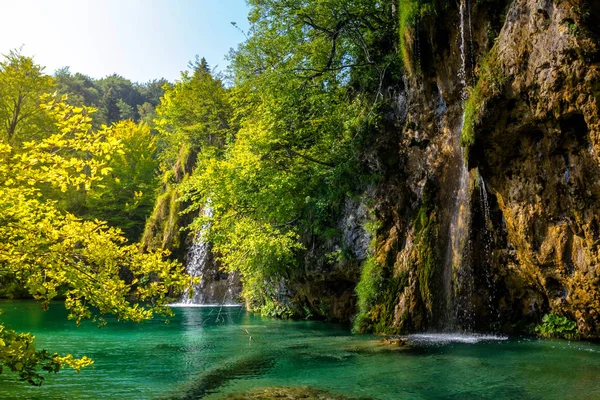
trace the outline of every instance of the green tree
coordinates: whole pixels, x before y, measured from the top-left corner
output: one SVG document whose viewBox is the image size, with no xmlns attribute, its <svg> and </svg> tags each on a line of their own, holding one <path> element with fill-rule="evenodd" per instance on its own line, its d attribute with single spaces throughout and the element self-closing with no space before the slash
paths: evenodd
<svg viewBox="0 0 600 400">
<path fill-rule="evenodd" d="M 134 120 L 135 114 L 134 108 L 130 105 L 126 103 L 123 99 L 119 99 L 116 104 L 119 111 L 119 120 Z"/>
<path fill-rule="evenodd" d="M 46 129 L 52 122 L 48 120 L 48 116 L 40 107 L 40 96 L 52 90 L 54 83 L 52 78 L 44 74 L 44 68 L 35 63 L 32 58 L 21 55 L 19 50 L 11 50 L 0 64 L 0 120 L 2 124 L 2 138 L 8 143 L 15 145 L 24 141 L 42 137 L 47 134 Z"/>
<path fill-rule="evenodd" d="M 97 107 L 100 101 L 101 95 L 100 89 L 96 84 L 95 80 L 88 76 L 80 73 L 71 74 L 69 67 L 65 67 L 55 71 L 54 76 L 56 83 L 57 92 L 61 95 L 67 95 L 69 104 L 80 106 L 86 105 L 92 107 Z"/>
<path fill-rule="evenodd" d="M 156 127 L 160 134 L 164 168 L 167 169 L 176 163 L 181 147 L 186 146 L 188 150 L 195 153 L 201 150 L 218 149 L 222 147 L 230 130 L 229 124 L 232 113 L 232 107 L 229 102 L 227 92 L 220 79 L 213 77 L 205 61 L 197 60 L 196 64 L 191 64 L 192 70 L 182 73 L 180 80 L 172 89 L 166 90 L 160 104 L 156 109 L 157 117 L 155 121 Z"/>
<path fill-rule="evenodd" d="M 137 124 L 131 121 L 122 121 L 111 126 L 110 133 L 112 138 L 119 140 L 121 146 L 119 153 L 113 153 L 106 164 L 112 170 L 103 181 L 88 193 L 86 200 L 88 218 L 92 217 L 106 221 L 112 226 L 122 229 L 129 240 L 134 242 L 138 240 L 143 230 L 146 218 L 150 213 L 154 202 L 158 168 L 156 138 L 152 133 L 149 125 L 142 123 Z"/>
<path fill-rule="evenodd" d="M 266 310 L 277 309 L 275 293 L 279 280 L 303 274 L 304 249 L 336 233 L 337 218 L 345 197 L 358 190 L 364 180 L 360 162 L 361 147 L 372 139 L 371 135 L 382 122 L 381 113 L 390 113 L 384 106 L 382 88 L 400 63 L 393 49 L 394 27 L 391 5 L 363 0 L 298 1 L 252 0 L 250 16 L 251 26 L 249 39 L 232 55 L 233 88 L 227 94 L 233 108 L 225 143 L 218 151 L 202 151 L 198 158 L 196 172 L 183 186 L 185 193 L 184 199 L 192 204 L 191 210 L 199 210 L 210 204 L 213 210 L 213 218 L 199 217 L 191 229 L 199 229 L 210 220 L 209 237 L 225 269 L 242 271 L 245 298 L 252 306 Z M 193 133 L 190 140 L 201 137 Z"/>
</svg>

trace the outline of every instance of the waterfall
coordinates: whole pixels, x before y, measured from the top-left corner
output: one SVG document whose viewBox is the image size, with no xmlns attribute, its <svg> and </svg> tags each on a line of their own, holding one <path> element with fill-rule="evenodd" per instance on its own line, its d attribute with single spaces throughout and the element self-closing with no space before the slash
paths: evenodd
<svg viewBox="0 0 600 400">
<path fill-rule="evenodd" d="M 454 330 L 458 328 L 469 330 L 473 327 L 473 309 L 471 300 L 474 291 L 471 266 L 469 260 L 465 258 L 469 243 L 469 231 L 471 219 L 470 208 L 469 171 L 465 158 L 464 149 L 460 145 L 460 139 L 462 132 L 465 115 L 461 115 L 458 125 L 454 131 L 453 142 L 457 157 L 458 177 L 449 229 L 449 241 L 444 270 L 444 285 L 446 308 L 444 328 L 448 330 Z M 459 44 L 461 63 L 458 73 L 458 78 L 462 86 L 460 96 L 463 103 L 468 97 L 466 61 L 467 63 L 465 29 L 466 31 L 465 16 L 467 9 L 466 0 L 461 0 L 460 7 L 460 40 Z"/>
<path fill-rule="evenodd" d="M 473 317 L 473 311 L 471 305 L 471 301 L 473 290 L 472 270 L 469 261 L 465 256 L 469 245 L 470 225 L 471 220 L 470 207 L 469 172 L 464 157 L 464 150 L 460 147 L 459 154 L 459 165 L 458 186 L 455 197 L 449 229 L 449 241 L 445 267 L 444 282 L 446 297 L 446 318 L 445 329 L 454 330 L 460 327 L 467 330 L 472 327 Z M 462 118 L 456 131 L 460 133 L 462 129 Z"/>
<path fill-rule="evenodd" d="M 461 0 L 460 7 L 460 45 L 461 65 L 458 74 L 462 86 L 461 91 L 461 99 L 464 103 L 468 97 L 467 84 L 466 55 L 465 21 L 466 5 L 466 0 Z M 470 15 L 468 19 L 470 23 Z"/>
<path fill-rule="evenodd" d="M 206 233 L 210 227 L 210 223 L 206 223 L 195 235 L 193 243 L 188 250 L 186 258 L 186 272 L 193 277 L 200 277 L 200 283 L 193 285 L 193 294 L 188 290 L 184 291 L 181 301 L 177 305 L 232 305 L 238 302 L 237 299 L 241 290 L 241 285 L 239 277 L 237 273 L 225 273 L 220 271 L 217 263 L 212 254 L 212 246 L 206 239 Z M 209 218 L 214 214 L 209 202 L 203 209 L 203 216 Z"/>
<path fill-rule="evenodd" d="M 486 233 L 492 229 L 492 223 L 490 214 L 490 210 L 486 186 L 482 176 L 479 173 L 479 177 L 480 199 L 482 204 L 482 208 L 485 226 Z"/>
<path fill-rule="evenodd" d="M 482 175 L 480 173 L 479 175 L 480 202 L 483 219 L 483 260 L 489 260 L 491 255 L 492 237 L 492 232 L 493 226 L 490 213 L 490 209 L 486 185 Z M 490 316 L 495 314 L 497 320 L 499 320 L 500 316 L 494 306 L 494 299 L 496 295 L 496 285 L 490 268 L 486 268 L 485 275 L 486 282 L 488 293 L 488 298 L 487 305 Z"/>
</svg>

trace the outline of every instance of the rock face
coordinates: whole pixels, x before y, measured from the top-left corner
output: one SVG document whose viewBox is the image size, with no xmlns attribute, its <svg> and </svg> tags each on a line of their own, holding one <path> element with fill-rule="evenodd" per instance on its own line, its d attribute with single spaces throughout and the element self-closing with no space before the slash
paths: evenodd
<svg viewBox="0 0 600 400">
<path fill-rule="evenodd" d="M 347 198 L 343 207 L 339 219 L 338 227 L 339 235 L 333 235 L 330 240 L 324 243 L 311 237 L 304 238 L 307 250 L 304 259 L 304 270 L 289 278 L 281 281 L 278 290 L 278 299 L 279 303 L 290 308 L 296 316 L 311 317 L 315 318 L 346 322 L 351 320 L 355 314 L 356 306 L 355 286 L 360 276 L 360 265 L 366 259 L 371 237 L 365 227 L 370 217 L 363 199 L 355 199 Z"/>
<path fill-rule="evenodd" d="M 598 2 L 537 0 L 516 0 L 511 6 L 497 44 L 498 52 L 494 62 L 506 78 L 506 83 L 499 94 L 488 100 L 483 116 L 476 129 L 476 140 L 472 163 L 478 166 L 495 197 L 505 223 L 507 247 L 496 268 L 503 281 L 502 312 L 515 319 L 522 318 L 537 319 L 540 314 L 551 310 L 577 321 L 580 333 L 591 338 L 600 336 L 599 214 L 600 210 L 600 125 L 598 110 L 600 99 L 600 48 L 597 23 L 600 19 Z"/>
<path fill-rule="evenodd" d="M 374 213 L 381 226 L 376 235 L 376 245 L 371 250 L 383 279 L 378 293 L 366 299 L 359 313 L 359 329 L 390 333 L 436 329 L 506 330 L 538 323 L 544 314 L 552 311 L 576 321 L 582 337 L 600 338 L 600 126 L 598 111 L 600 100 L 600 2 L 581 0 L 501 0 L 451 4 L 442 17 L 416 27 L 410 35 L 417 72 L 407 75 L 394 94 L 398 107 L 393 119 L 400 133 L 395 144 L 383 140 L 367 157 L 379 159 L 392 147 L 396 149 L 396 168 L 386 172 L 386 180 L 376 189 Z M 459 146 L 465 105 L 474 107 L 475 121 L 469 121 L 474 133 L 463 155 Z M 468 210 L 468 235 L 456 246 L 452 245 L 456 208 Z M 459 170 L 468 153 L 468 201 L 457 206 Z M 463 80 L 467 82 L 471 99 L 462 103 Z M 461 51 L 460 42 L 466 43 L 466 53 Z M 461 17 L 466 28 L 459 30 Z"/>
</svg>

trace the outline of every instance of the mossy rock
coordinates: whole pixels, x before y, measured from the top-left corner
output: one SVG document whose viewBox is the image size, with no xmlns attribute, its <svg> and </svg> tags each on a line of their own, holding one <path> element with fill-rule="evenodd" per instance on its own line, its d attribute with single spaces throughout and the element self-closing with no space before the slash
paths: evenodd
<svg viewBox="0 0 600 400">
<path fill-rule="evenodd" d="M 355 397 L 347 397 L 339 394 L 335 394 L 327 391 L 306 387 L 267 387 L 253 390 L 247 393 L 241 393 L 229 395 L 226 399 L 231 400 L 269 400 L 274 399 L 297 400 L 367 400 L 370 398 L 364 397 L 357 398 Z"/>
</svg>

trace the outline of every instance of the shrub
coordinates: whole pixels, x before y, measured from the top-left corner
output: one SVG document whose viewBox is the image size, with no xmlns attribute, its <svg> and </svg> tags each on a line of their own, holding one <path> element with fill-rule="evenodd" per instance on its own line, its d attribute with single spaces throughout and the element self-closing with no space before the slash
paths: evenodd
<svg viewBox="0 0 600 400">
<path fill-rule="evenodd" d="M 542 323 L 536 326 L 535 331 L 540 337 L 547 337 L 564 338 L 570 340 L 577 339 L 579 336 L 576 323 L 564 316 L 560 316 L 554 313 L 550 313 L 543 316 Z"/>
</svg>

